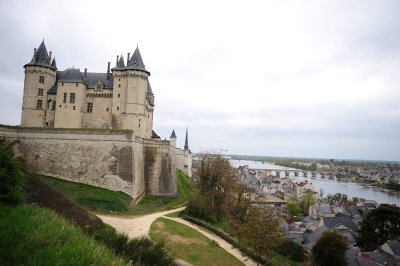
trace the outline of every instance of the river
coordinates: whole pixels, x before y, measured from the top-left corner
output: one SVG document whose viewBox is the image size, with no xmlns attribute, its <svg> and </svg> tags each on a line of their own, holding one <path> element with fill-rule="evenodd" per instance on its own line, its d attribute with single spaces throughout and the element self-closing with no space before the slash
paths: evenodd
<svg viewBox="0 0 400 266">
<path fill-rule="evenodd" d="M 400 191 L 395 191 L 390 189 L 373 186 L 369 184 L 363 183 L 359 183 L 343 180 L 312 179 L 308 178 L 312 183 L 316 189 L 316 192 L 319 192 L 321 188 L 324 192 L 324 196 L 331 194 L 340 193 L 348 195 L 349 198 L 356 197 L 372 200 L 374 200 L 379 203 L 384 203 L 395 204 L 400 207 Z M 239 160 L 230 160 L 232 166 L 237 167 L 243 165 L 248 165 L 249 168 L 254 169 L 267 169 L 288 170 L 293 169 L 285 167 L 276 165 L 266 162 L 257 161 Z M 307 178 L 295 177 L 291 177 L 295 181 L 299 180 L 303 180 Z"/>
</svg>

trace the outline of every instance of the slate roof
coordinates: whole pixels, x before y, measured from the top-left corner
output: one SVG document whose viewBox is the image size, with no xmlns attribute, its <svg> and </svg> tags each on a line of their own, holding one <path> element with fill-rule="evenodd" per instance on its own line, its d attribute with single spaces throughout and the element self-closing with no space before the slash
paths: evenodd
<svg viewBox="0 0 400 266">
<path fill-rule="evenodd" d="M 400 256 L 400 242 L 394 241 L 387 241 L 387 243 L 392 250 L 393 252 L 396 256 Z"/>
<path fill-rule="evenodd" d="M 332 209 L 330 205 L 323 204 L 321 205 L 313 205 L 313 206 L 315 210 L 316 211 L 321 214 L 329 214 L 333 213 Z"/>
<path fill-rule="evenodd" d="M 95 88 L 98 80 L 101 80 L 103 84 L 105 89 L 112 89 L 113 87 L 113 78 L 111 74 L 111 76 L 108 80 L 107 77 L 107 73 L 92 73 L 88 72 L 86 75 L 85 79 L 84 77 L 84 82 L 87 86 L 89 88 Z"/>
<path fill-rule="evenodd" d="M 31 61 L 24 66 L 24 67 L 29 66 L 39 66 L 46 67 L 51 69 L 56 70 L 56 65 L 54 60 L 54 65 L 51 61 L 51 59 L 47 51 L 47 49 L 43 40 L 39 47 L 36 51 Z"/>
<path fill-rule="evenodd" d="M 147 80 L 147 95 L 149 95 L 154 96 L 151 86 L 149 80 Z"/>
<path fill-rule="evenodd" d="M 173 130 L 171 134 L 170 138 L 175 138 L 176 140 L 177 137 L 174 130 Z"/>
<path fill-rule="evenodd" d="M 79 69 L 74 68 L 70 68 L 63 71 L 57 71 L 57 81 L 62 82 L 83 82 L 83 77 Z"/>
<path fill-rule="evenodd" d="M 354 222 L 350 216 L 340 215 L 339 216 L 331 217 L 322 217 L 323 223 L 325 226 L 331 229 L 333 229 L 340 225 L 344 225 L 350 229 L 356 232 L 359 228 L 358 227 Z"/>
<path fill-rule="evenodd" d="M 126 69 L 140 70 L 150 74 L 150 72 L 146 70 L 144 63 L 142 58 L 138 47 L 137 47 L 134 52 L 132 56 L 128 62 L 127 63 Z"/>
</svg>

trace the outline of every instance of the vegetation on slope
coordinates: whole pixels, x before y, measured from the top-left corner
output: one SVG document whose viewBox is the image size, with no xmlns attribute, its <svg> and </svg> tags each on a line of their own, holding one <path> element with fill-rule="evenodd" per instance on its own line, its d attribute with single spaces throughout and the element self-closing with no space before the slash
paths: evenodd
<svg viewBox="0 0 400 266">
<path fill-rule="evenodd" d="M 126 235 L 117 233 L 113 227 L 105 224 L 96 216 L 88 212 L 75 202 L 54 189 L 50 186 L 34 175 L 31 175 L 28 186 L 28 200 L 49 208 L 66 218 L 96 240 L 112 249 L 115 254 L 140 265 L 173 265 L 173 259 L 168 252 L 164 249 L 162 244 L 156 243 L 147 238 L 129 239 Z"/>
<path fill-rule="evenodd" d="M 65 220 L 54 213 L 42 208 L 35 206 L 23 205 L 13 206 L 0 204 L 0 230 L 3 234 L 0 238 L 0 265 L 125 265 L 124 261 L 103 245 L 98 243 L 85 234 L 79 229 L 74 227 Z"/>
<path fill-rule="evenodd" d="M 136 206 L 130 206 L 132 202 L 132 198 L 128 195 L 121 192 L 117 192 L 85 184 L 67 181 L 57 178 L 46 176 L 40 176 L 45 182 L 66 196 L 74 200 L 86 208 L 93 211 L 105 213 L 126 214 L 130 214 L 134 215 L 150 213 L 165 210 L 172 209 L 184 204 L 187 200 L 193 188 L 192 181 L 179 170 L 177 172 L 177 182 L 178 196 L 174 197 L 153 196 L 145 195 Z"/>
<path fill-rule="evenodd" d="M 194 265 L 241 265 L 243 264 L 230 254 L 221 248 L 216 246 L 212 241 L 197 231 L 187 226 L 165 218 L 159 218 L 151 226 L 150 236 L 154 241 L 166 243 L 166 248 L 171 251 L 173 255 L 186 261 Z"/>
</svg>

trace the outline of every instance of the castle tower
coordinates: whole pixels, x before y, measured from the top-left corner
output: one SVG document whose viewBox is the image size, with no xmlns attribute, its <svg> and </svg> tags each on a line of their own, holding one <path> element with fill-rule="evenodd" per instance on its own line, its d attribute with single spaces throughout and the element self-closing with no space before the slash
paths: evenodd
<svg viewBox="0 0 400 266">
<path fill-rule="evenodd" d="M 170 145 L 174 147 L 176 146 L 176 141 L 177 137 L 174 130 L 173 130 L 170 137 Z"/>
<path fill-rule="evenodd" d="M 24 88 L 22 108 L 21 125 L 23 127 L 46 127 L 46 115 L 48 93 L 55 83 L 56 77 L 56 72 L 57 68 L 55 59 L 52 59 L 52 52 L 48 53 L 43 39 L 38 49 L 34 49 L 33 57 L 31 61 L 24 66 L 25 72 Z"/>
<path fill-rule="evenodd" d="M 151 74 L 146 69 L 139 50 L 137 46 L 131 58 L 128 52 L 127 64 L 125 65 L 123 57 L 117 59 L 116 67 L 112 69 L 114 80 L 113 90 L 112 124 L 113 128 L 126 129 L 133 130 L 137 136 L 145 138 L 151 138 L 152 132 L 152 125 L 154 105 L 154 96 L 152 92 L 148 78 Z"/>
</svg>

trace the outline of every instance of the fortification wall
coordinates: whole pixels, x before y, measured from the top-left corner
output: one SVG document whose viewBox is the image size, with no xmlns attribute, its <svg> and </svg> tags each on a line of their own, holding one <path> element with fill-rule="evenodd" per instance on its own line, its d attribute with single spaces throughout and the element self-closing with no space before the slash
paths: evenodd
<svg viewBox="0 0 400 266">
<path fill-rule="evenodd" d="M 154 140 L 144 139 L 143 142 L 144 155 L 145 177 L 146 175 L 145 182 L 146 193 L 152 195 L 173 196 L 177 194 L 176 175 L 176 171 L 174 159 L 174 148 L 170 146 L 169 141 Z"/>
<path fill-rule="evenodd" d="M 183 150 L 178 148 L 174 148 L 174 157 L 176 168 L 182 171 L 186 176 L 191 177 L 192 177 L 192 154 L 187 150 Z"/>
<path fill-rule="evenodd" d="M 0 126 L 0 136 L 4 136 L 9 140 L 19 139 L 20 143 L 16 149 L 16 153 L 24 158 L 24 165 L 28 170 L 33 172 L 57 177 L 68 180 L 94 185 L 116 191 L 121 191 L 130 195 L 135 199 L 145 192 L 143 150 L 142 139 L 135 137 L 132 131 L 63 129 L 4 127 Z"/>
</svg>

